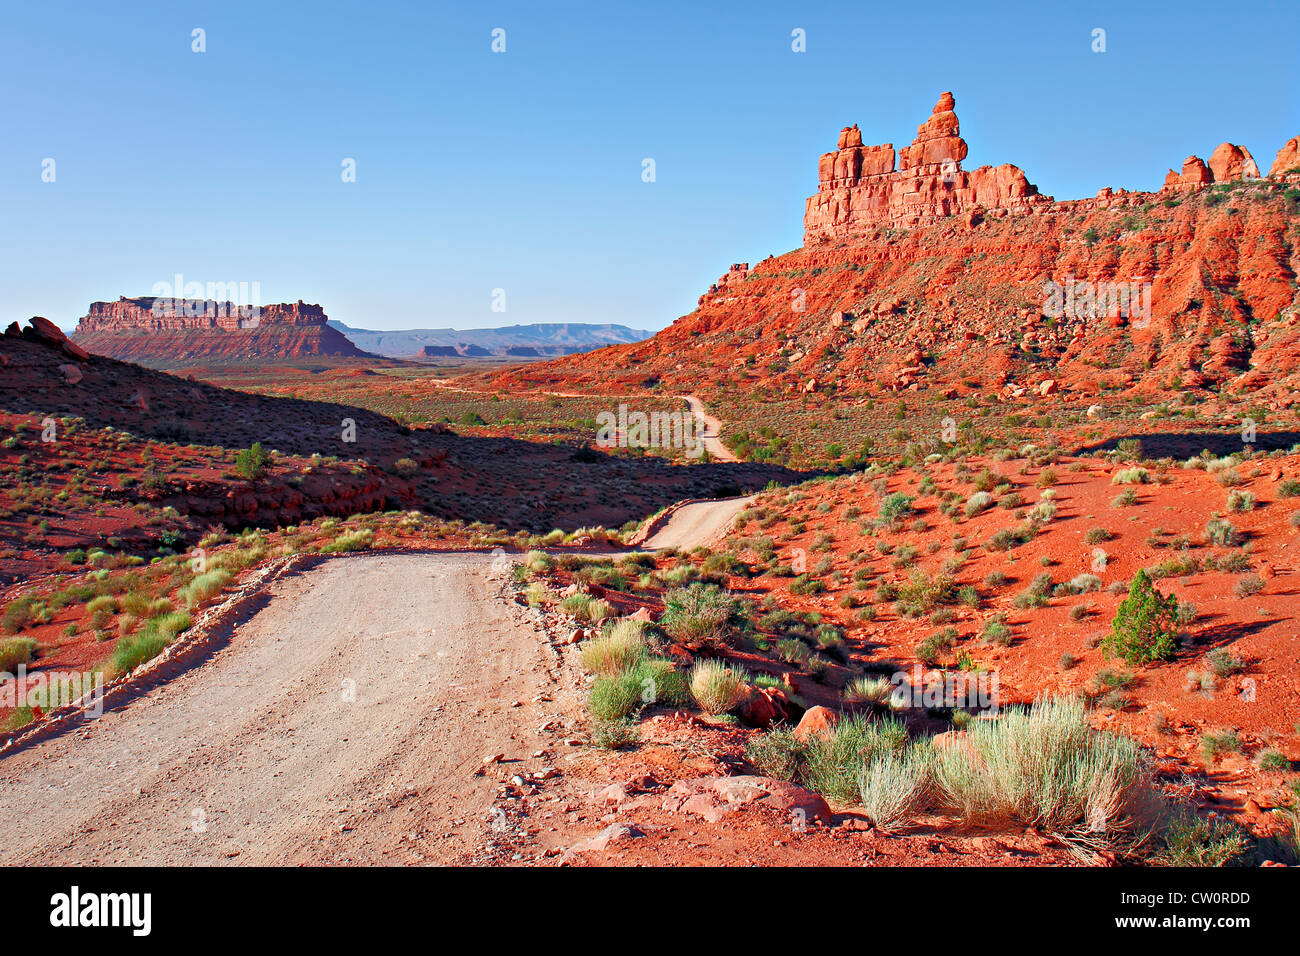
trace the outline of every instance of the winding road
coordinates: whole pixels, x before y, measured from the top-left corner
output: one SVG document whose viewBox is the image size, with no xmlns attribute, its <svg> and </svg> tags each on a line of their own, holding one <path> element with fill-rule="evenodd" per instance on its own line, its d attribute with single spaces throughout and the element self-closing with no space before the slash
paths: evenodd
<svg viewBox="0 0 1300 956">
<path fill-rule="evenodd" d="M 338 556 L 271 582 L 260 609 L 231 628 L 227 640 L 206 660 L 75 729 L 0 758 L 0 865 L 393 864 L 500 862 L 490 855 L 494 822 L 509 823 L 496 790 L 498 776 L 479 773 L 485 754 L 514 754 L 521 772 L 546 773 L 581 720 L 581 690 L 534 618 L 503 594 L 509 565 L 483 553 L 434 552 Z M 647 547 L 688 547 L 717 538 L 747 498 L 685 504 L 666 515 Z"/>
</svg>

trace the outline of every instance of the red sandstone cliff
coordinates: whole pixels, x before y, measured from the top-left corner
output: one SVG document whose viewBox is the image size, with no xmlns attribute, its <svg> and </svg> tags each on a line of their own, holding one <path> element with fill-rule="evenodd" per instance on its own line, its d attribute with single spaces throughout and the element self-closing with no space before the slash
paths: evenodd
<svg viewBox="0 0 1300 956">
<path fill-rule="evenodd" d="M 1041 387 L 1088 396 L 1105 390 L 1172 397 L 1190 391 L 1287 408 L 1300 404 L 1300 171 L 1300 137 L 1284 146 L 1265 180 L 1247 148 L 1225 142 L 1212 152 L 1209 164 L 1191 156 L 1158 193 L 1103 189 L 1095 197 L 1058 203 L 1040 195 L 1016 166 L 961 170 L 966 153 L 950 94 L 944 93 L 912 144 L 895 155 L 892 145 L 863 146 L 856 126 L 841 131 L 837 150 L 820 158 L 818 192 L 807 202 L 805 247 L 754 265 L 735 264 L 700 299 L 698 308 L 648 340 L 479 378 L 551 388 L 573 386 L 630 391 L 649 383 L 680 392 L 727 392 L 760 399 L 787 392 L 832 393 L 849 399 L 892 390 L 975 389 L 1013 396 Z M 1052 308 L 1052 287 L 1098 293 L 1098 307 Z M 1132 291 L 1127 308 L 1114 308 L 1113 295 Z"/>
<path fill-rule="evenodd" d="M 250 308 L 209 300 L 171 300 L 152 297 L 120 298 L 115 302 L 92 302 L 87 314 L 81 318 L 72 339 L 90 352 L 145 365 L 163 366 L 207 361 L 250 362 L 320 356 L 357 357 L 366 355 L 328 323 L 322 306 L 302 303 L 282 303 Z"/>
</svg>

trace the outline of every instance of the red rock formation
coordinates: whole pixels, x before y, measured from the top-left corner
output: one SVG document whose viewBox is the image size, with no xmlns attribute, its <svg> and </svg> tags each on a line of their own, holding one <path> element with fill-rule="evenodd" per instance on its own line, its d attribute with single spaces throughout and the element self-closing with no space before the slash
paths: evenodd
<svg viewBox="0 0 1300 956">
<path fill-rule="evenodd" d="M 1050 204 L 1015 166 L 983 167 L 967 173 L 959 165 L 967 155 L 967 145 L 962 138 L 951 92 L 942 93 L 929 118 L 918 127 L 916 140 L 899 151 L 896 171 L 893 145 L 863 146 L 858 126 L 847 127 L 840 132 L 837 151 L 823 155 L 819 163 L 819 190 L 807 200 L 805 217 L 805 243 L 864 235 L 880 227 L 911 227 L 961 215 L 971 226 L 985 217 L 1030 212 Z"/>
<path fill-rule="evenodd" d="M 1213 182 L 1213 173 L 1199 157 L 1193 155 L 1186 158 L 1183 163 L 1181 173 L 1169 170 L 1165 180 L 1165 189 L 1180 191 L 1193 190 Z"/>
<path fill-rule="evenodd" d="M 1215 182 L 1226 182 L 1260 178 L 1258 166 L 1246 147 L 1224 142 L 1215 149 L 1210 158 L 1208 164 Z"/>
<path fill-rule="evenodd" d="M 79 323 L 72 339 L 92 352 L 139 363 L 164 365 L 195 361 L 257 361 L 314 356 L 365 356 L 338 331 L 328 326 L 322 306 L 302 303 L 282 303 L 252 308 L 209 300 L 120 297 L 116 302 L 94 302 Z"/>
<path fill-rule="evenodd" d="M 1270 169 L 1269 177 L 1282 175 L 1290 170 L 1300 167 L 1300 135 L 1289 140 L 1279 151 Z"/>
</svg>

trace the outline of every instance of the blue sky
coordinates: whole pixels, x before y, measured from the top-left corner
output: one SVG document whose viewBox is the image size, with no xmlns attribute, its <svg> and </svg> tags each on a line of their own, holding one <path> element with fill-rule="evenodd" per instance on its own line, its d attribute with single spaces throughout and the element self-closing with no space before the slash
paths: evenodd
<svg viewBox="0 0 1300 956">
<path fill-rule="evenodd" d="M 866 142 L 909 143 L 941 90 L 952 90 L 970 152 L 965 167 L 1014 162 L 1047 194 L 1074 199 L 1106 186 L 1157 189 L 1167 169 L 1226 140 L 1247 145 L 1265 170 L 1285 139 L 1300 133 L 1300 3 L 1209 3 L 798 3 L 508 4 L 231 2 L 36 3 L 7 0 L 0 19 L 0 320 L 43 314 L 70 329 L 91 300 L 145 294 L 177 273 L 197 282 L 259 282 L 262 304 L 303 298 L 350 325 L 381 329 L 448 325 L 463 328 L 550 321 L 612 322 L 657 330 L 694 307 L 697 296 L 733 261 L 751 261 L 801 245 L 803 200 L 815 190 L 817 161 L 845 124 L 860 123 Z M 491 52 L 491 30 L 506 30 L 506 53 Z M 807 53 L 790 50 L 794 28 L 806 30 Z M 343 159 L 356 159 L 356 183 L 341 182 Z M 1092 53 L 1092 30 L 1106 30 L 1106 53 Z M 206 30 L 206 53 L 191 52 L 194 28 Z M 655 159 L 656 182 L 642 182 L 642 160 Z M 56 160 L 54 183 L 40 181 L 45 158 Z M 490 310 L 497 288 L 505 289 L 505 314 Z"/>
</svg>

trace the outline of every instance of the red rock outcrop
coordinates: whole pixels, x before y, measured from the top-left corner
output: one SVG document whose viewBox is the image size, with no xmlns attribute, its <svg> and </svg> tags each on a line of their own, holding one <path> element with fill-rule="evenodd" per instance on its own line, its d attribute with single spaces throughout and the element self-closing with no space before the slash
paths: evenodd
<svg viewBox="0 0 1300 956">
<path fill-rule="evenodd" d="M 1194 155 L 1186 158 L 1182 165 L 1181 173 L 1176 173 L 1173 169 L 1169 170 L 1165 180 L 1165 189 L 1179 191 L 1196 189 L 1213 182 L 1213 174 L 1202 159 Z"/>
<path fill-rule="evenodd" d="M 1246 147 L 1225 142 L 1217 147 L 1211 155 L 1208 164 L 1215 182 L 1226 182 L 1260 178 L 1259 167 Z"/>
<path fill-rule="evenodd" d="M 1270 177 L 1279 176 L 1293 169 L 1300 168 L 1300 135 L 1287 141 L 1277 154 L 1269 173 Z"/>
<path fill-rule="evenodd" d="M 159 366 L 208 361 L 252 362 L 317 356 L 357 357 L 366 355 L 338 331 L 328 325 L 322 306 L 302 303 L 281 303 L 251 308 L 211 300 L 120 297 L 116 302 L 93 302 L 71 338 L 86 350 L 121 360 Z"/>
<path fill-rule="evenodd" d="M 806 201 L 805 243 L 863 235 L 881 227 L 913 227 L 960 215 L 972 223 L 1010 213 L 1027 213 L 1051 205 L 1050 197 L 1043 197 L 1016 166 L 981 167 L 970 172 L 960 169 L 969 149 L 961 134 L 953 95 L 947 91 L 940 96 L 929 118 L 919 126 L 914 142 L 898 151 L 898 169 L 892 144 L 864 147 L 858 126 L 847 127 L 840 132 L 837 151 L 820 157 L 818 193 Z"/>
</svg>

